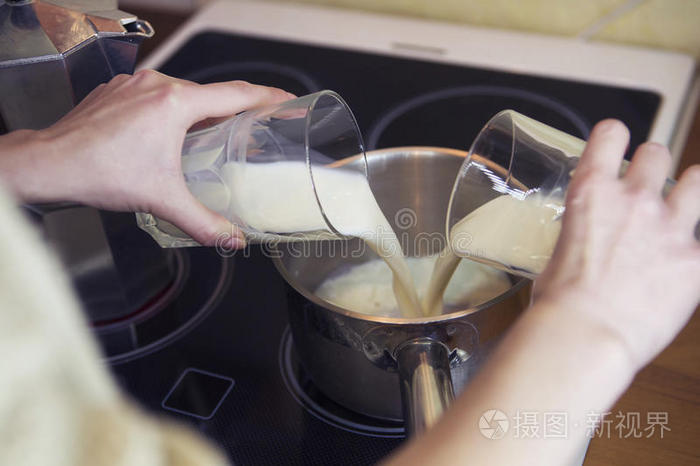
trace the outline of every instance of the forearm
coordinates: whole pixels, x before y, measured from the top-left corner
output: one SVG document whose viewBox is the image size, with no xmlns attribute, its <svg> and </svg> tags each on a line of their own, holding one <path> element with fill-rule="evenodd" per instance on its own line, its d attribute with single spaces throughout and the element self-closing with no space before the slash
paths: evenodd
<svg viewBox="0 0 700 466">
<path fill-rule="evenodd" d="M 619 338 L 594 322 L 583 310 L 541 303 L 526 312 L 502 342 L 484 368 L 438 424 L 421 438 L 389 460 L 389 464 L 471 464 L 519 464 L 556 465 L 567 464 L 582 448 L 589 425 L 587 418 L 590 412 L 601 413 L 611 406 L 631 381 L 635 371 Z M 489 409 L 497 409 L 505 413 L 510 423 L 510 429 L 502 439 L 489 439 L 481 433 L 478 424 L 480 416 Z M 544 438 L 543 417 L 546 413 L 565 413 L 567 429 L 566 438 Z M 514 423 L 516 417 L 525 412 L 536 413 L 539 428 L 536 439 L 519 438 Z"/>
<path fill-rule="evenodd" d="M 57 143 L 46 131 L 18 130 L 0 137 L 0 181 L 20 202 L 33 203 L 73 200 L 67 189 L 60 186 L 60 181 L 66 178 L 61 173 L 66 169 L 57 163 L 60 156 Z"/>
</svg>

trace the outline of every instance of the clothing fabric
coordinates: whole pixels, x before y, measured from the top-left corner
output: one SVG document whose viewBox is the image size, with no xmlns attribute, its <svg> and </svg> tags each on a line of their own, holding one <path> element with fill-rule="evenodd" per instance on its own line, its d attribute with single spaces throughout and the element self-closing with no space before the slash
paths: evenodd
<svg viewBox="0 0 700 466">
<path fill-rule="evenodd" d="M 7 194 L 0 188 L 0 464 L 18 466 L 98 466 L 223 465 L 228 463 L 222 454 L 190 430 L 171 421 L 153 418 L 139 409 L 135 403 L 121 394 L 104 364 L 66 275 L 58 262 Z"/>
</svg>

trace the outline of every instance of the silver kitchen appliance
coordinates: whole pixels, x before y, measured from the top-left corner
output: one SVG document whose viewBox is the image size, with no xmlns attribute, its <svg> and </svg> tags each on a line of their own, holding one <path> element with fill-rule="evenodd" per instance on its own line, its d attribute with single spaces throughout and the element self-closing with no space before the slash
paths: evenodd
<svg viewBox="0 0 700 466">
<path fill-rule="evenodd" d="M 75 106 L 98 85 L 108 81 L 118 73 L 133 73 L 139 44 L 154 34 L 151 24 L 117 9 L 117 0 L 74 0 L 70 1 L 6 0 L 0 3 L 0 133 L 20 129 L 41 129 L 51 125 Z M 135 312 L 159 293 L 173 280 L 173 256 L 153 244 L 136 229 L 110 226 L 117 214 L 101 212 L 92 208 L 69 204 L 25 206 L 64 262 L 92 323 L 110 321 Z M 140 251 L 136 260 L 119 252 L 134 247 Z"/>
</svg>

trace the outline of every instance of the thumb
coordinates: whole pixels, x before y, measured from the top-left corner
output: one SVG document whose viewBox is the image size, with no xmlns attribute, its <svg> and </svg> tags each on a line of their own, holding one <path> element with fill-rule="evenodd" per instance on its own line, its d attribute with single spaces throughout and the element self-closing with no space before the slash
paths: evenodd
<svg viewBox="0 0 700 466">
<path fill-rule="evenodd" d="M 153 212 L 153 214 L 175 225 L 196 241 L 204 246 L 213 246 L 220 247 L 226 250 L 239 249 L 245 247 L 246 242 L 243 233 L 223 216 L 211 210 L 202 204 L 184 187 L 184 192 L 176 199 L 171 199 L 167 206 L 173 206 L 165 212 Z"/>
</svg>

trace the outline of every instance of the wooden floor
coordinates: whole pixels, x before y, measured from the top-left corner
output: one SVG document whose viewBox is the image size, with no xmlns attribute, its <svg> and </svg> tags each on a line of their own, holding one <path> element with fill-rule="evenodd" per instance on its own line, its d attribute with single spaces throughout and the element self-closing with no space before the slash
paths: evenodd
<svg viewBox="0 0 700 466">
<path fill-rule="evenodd" d="M 610 439 L 606 438 L 606 431 L 602 430 L 603 437 L 592 440 L 585 462 L 585 466 L 618 466 L 625 465 L 644 466 L 651 465 L 696 466 L 700 464 L 700 312 L 696 310 L 694 316 L 674 342 L 647 367 L 640 372 L 631 386 L 611 411 L 613 423 L 610 427 Z M 632 427 L 626 416 L 632 417 L 639 412 L 641 429 L 648 427 L 647 412 L 668 413 L 668 421 L 665 425 L 670 428 L 661 439 L 658 427 L 650 438 L 621 438 L 614 426 L 620 421 L 614 418 L 619 411 L 626 417 L 623 425 Z M 184 21 L 185 17 L 144 10 L 129 9 L 141 18 L 150 20 L 156 31 L 156 35 L 153 39 L 145 41 L 140 52 L 143 57 L 154 48 L 178 26 Z M 700 109 L 696 114 L 692 129 L 678 171 L 692 164 L 700 163 Z M 695 280 L 699 277 L 688 277 Z"/>
</svg>

